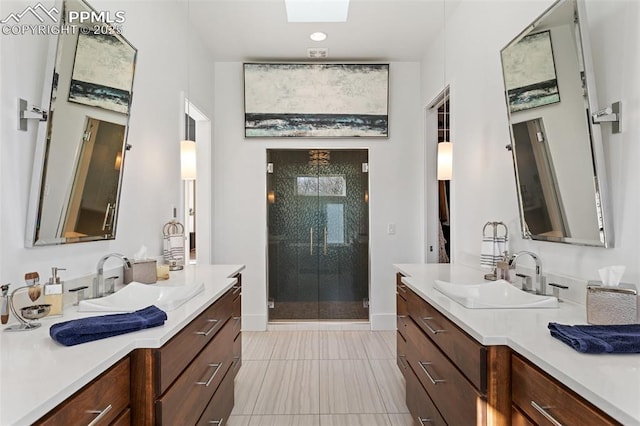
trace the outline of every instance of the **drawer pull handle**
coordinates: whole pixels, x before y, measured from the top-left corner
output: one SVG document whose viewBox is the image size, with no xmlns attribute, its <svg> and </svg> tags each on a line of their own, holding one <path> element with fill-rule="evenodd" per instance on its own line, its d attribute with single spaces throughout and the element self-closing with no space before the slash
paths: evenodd
<svg viewBox="0 0 640 426">
<path fill-rule="evenodd" d="M 446 383 L 446 380 L 442 379 L 435 379 L 428 371 L 426 367 L 426 366 L 431 365 L 433 363 L 420 361 L 419 364 L 424 372 L 432 383 L 432 384 L 437 385 L 441 383 Z"/>
<path fill-rule="evenodd" d="M 431 333 L 436 334 L 445 332 L 447 331 L 443 329 L 433 328 L 428 322 L 429 320 L 433 320 L 433 317 L 426 317 L 422 318 L 422 321 L 427 328 Z"/>
<path fill-rule="evenodd" d="M 220 369 L 222 365 L 222 363 L 212 363 L 207 366 L 212 367 L 216 368 L 215 369 L 212 374 L 206 382 L 196 382 L 197 385 L 203 385 L 207 388 L 211 383 Z"/>
<path fill-rule="evenodd" d="M 424 426 L 426 422 L 427 423 L 433 424 L 433 419 L 429 418 L 422 418 L 418 416 L 417 418 L 421 426 Z"/>
<path fill-rule="evenodd" d="M 218 419 L 220 420 L 210 420 L 209 419 L 208 424 L 219 426 L 221 426 L 223 423 L 223 418 Z"/>
<path fill-rule="evenodd" d="M 401 319 L 403 318 L 407 318 L 407 315 L 397 315 L 397 317 Z"/>
<path fill-rule="evenodd" d="M 542 415 L 551 423 L 555 426 L 562 426 L 562 424 L 558 421 L 550 414 L 548 413 L 547 409 L 552 407 L 543 407 L 539 405 L 534 401 L 531 401 L 531 406 L 535 409 Z"/>
<path fill-rule="evenodd" d="M 110 412 L 112 408 L 113 407 L 110 403 L 107 407 L 102 410 L 92 410 L 86 411 L 86 413 L 93 414 L 98 414 L 94 419 L 94 420 L 89 423 L 88 426 L 93 426 L 97 424 L 99 422 Z"/>
<path fill-rule="evenodd" d="M 398 285 L 397 288 L 404 293 L 406 293 L 407 292 L 406 287 L 405 285 Z"/>
<path fill-rule="evenodd" d="M 196 332 L 195 334 L 204 336 L 205 337 L 206 337 L 216 328 L 219 321 L 220 320 L 214 319 L 208 319 L 207 322 L 212 323 L 213 323 L 212 327 L 208 330 L 206 332 L 202 331 Z"/>
<path fill-rule="evenodd" d="M 398 355 L 398 357 L 403 367 L 404 368 L 406 369 L 407 368 L 406 359 L 406 355 Z"/>
<path fill-rule="evenodd" d="M 232 294 L 236 294 L 241 290 L 241 286 L 239 285 L 234 285 L 232 288 Z"/>
</svg>

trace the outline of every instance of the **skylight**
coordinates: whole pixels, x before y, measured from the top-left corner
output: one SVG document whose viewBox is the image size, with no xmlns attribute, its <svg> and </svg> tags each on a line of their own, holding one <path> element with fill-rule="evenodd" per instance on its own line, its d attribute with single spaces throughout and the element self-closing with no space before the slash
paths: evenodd
<svg viewBox="0 0 640 426">
<path fill-rule="evenodd" d="M 348 14 L 349 0 L 285 0 L 288 22 L 346 22 Z"/>
</svg>

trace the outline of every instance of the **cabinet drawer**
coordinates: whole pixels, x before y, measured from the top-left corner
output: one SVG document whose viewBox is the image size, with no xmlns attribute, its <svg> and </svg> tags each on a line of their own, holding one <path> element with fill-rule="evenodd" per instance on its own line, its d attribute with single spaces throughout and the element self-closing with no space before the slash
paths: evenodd
<svg viewBox="0 0 640 426">
<path fill-rule="evenodd" d="M 123 412 L 121 413 L 115 421 L 110 424 L 110 426 L 129 426 L 132 424 L 131 421 L 131 410 L 132 409 L 128 408 Z"/>
<path fill-rule="evenodd" d="M 446 424 L 433 402 L 428 395 L 413 372 L 409 370 L 406 376 L 406 400 L 407 406 L 414 420 L 414 425 L 425 426 L 437 426 L 441 425 L 446 426 Z"/>
<path fill-rule="evenodd" d="M 407 359 L 411 368 L 437 407 L 447 423 L 453 425 L 461 425 L 484 424 L 486 420 L 486 405 L 483 397 L 466 378 L 437 347 L 413 322 L 409 322 L 407 328 Z"/>
<path fill-rule="evenodd" d="M 404 335 L 406 333 L 405 326 L 405 322 L 408 318 L 408 314 L 409 316 L 406 300 L 402 298 L 399 294 L 396 295 L 397 303 L 396 302 L 397 310 L 397 330 Z"/>
<path fill-rule="evenodd" d="M 404 276 L 397 272 L 396 277 L 396 289 L 397 293 L 401 298 L 406 299 L 406 295 L 408 291 L 410 291 L 402 281 L 401 281 Z"/>
<path fill-rule="evenodd" d="M 195 424 L 232 363 L 232 347 L 229 343 L 233 338 L 233 328 L 231 322 L 227 323 L 211 342 L 202 351 L 162 397 L 156 401 L 156 418 L 158 423 L 167 425 L 184 424 Z"/>
<path fill-rule="evenodd" d="M 400 370 L 406 379 L 407 370 L 409 369 L 407 360 L 406 355 L 406 348 L 407 344 L 405 339 L 402 334 L 401 335 L 398 331 L 397 336 L 397 364 Z"/>
<path fill-rule="evenodd" d="M 157 358 L 156 366 L 158 366 L 156 395 L 162 394 L 180 374 L 197 354 L 206 346 L 231 316 L 234 296 L 232 288 L 223 296 L 195 319 L 161 348 L 154 353 Z"/>
<path fill-rule="evenodd" d="M 514 426 L 535 426 L 526 416 L 523 412 L 519 410 L 516 406 L 512 405 L 511 420 L 511 425 Z"/>
<path fill-rule="evenodd" d="M 486 355 L 486 349 L 454 324 L 433 307 L 411 291 L 407 291 L 407 304 L 410 317 L 425 333 L 467 377 L 481 393 L 485 394 L 487 386 Z"/>
<path fill-rule="evenodd" d="M 234 331 L 235 335 L 239 334 L 241 330 L 241 298 L 240 294 L 236 294 L 234 299 L 232 303 L 232 320 L 234 324 Z"/>
<path fill-rule="evenodd" d="M 235 376 L 238 372 L 242 364 L 242 333 L 239 333 L 235 338 L 233 345 L 233 375 Z"/>
<path fill-rule="evenodd" d="M 221 426 L 227 423 L 230 414 L 233 408 L 234 402 L 234 376 L 232 371 L 229 371 L 222 382 L 209 403 L 197 424 L 200 426 Z"/>
<path fill-rule="evenodd" d="M 130 402 L 130 360 L 126 357 L 89 384 L 72 396 L 35 424 L 40 425 L 57 425 L 88 424 L 102 416 L 96 424 L 107 425 L 117 419 L 121 412 L 129 406 Z"/>
<path fill-rule="evenodd" d="M 547 419 L 553 418 L 562 425 L 585 425 L 589 424 L 608 425 L 619 424 L 576 394 L 517 355 L 512 355 L 512 402 L 529 417 L 535 423 L 544 425 L 553 423 Z"/>
</svg>

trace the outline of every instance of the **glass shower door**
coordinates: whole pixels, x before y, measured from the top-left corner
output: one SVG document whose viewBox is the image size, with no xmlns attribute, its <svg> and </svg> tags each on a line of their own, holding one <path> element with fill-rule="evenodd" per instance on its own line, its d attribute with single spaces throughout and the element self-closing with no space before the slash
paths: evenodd
<svg viewBox="0 0 640 426">
<path fill-rule="evenodd" d="M 363 150 L 314 150 L 310 151 L 292 150 L 268 150 L 267 200 L 268 204 L 268 244 L 269 316 L 270 320 L 353 319 L 368 319 L 368 197 L 367 174 L 364 170 L 367 160 L 367 152 Z"/>
<path fill-rule="evenodd" d="M 322 235 L 322 245 L 319 255 L 319 294 L 319 319 L 368 319 L 369 266 L 368 185 L 368 155 L 366 150 L 332 150 L 328 164 L 320 165 L 318 170 L 320 186 L 319 193 L 319 224 Z"/>
<path fill-rule="evenodd" d="M 270 305 L 269 318 L 280 320 L 307 319 L 316 319 L 318 315 L 318 252 L 319 246 L 318 221 L 318 197 L 313 193 L 313 188 L 307 188 L 309 178 L 317 175 L 317 167 L 308 166 L 306 151 L 268 150 L 269 169 L 274 171 L 268 174 L 268 213 L 269 301 Z"/>
</svg>

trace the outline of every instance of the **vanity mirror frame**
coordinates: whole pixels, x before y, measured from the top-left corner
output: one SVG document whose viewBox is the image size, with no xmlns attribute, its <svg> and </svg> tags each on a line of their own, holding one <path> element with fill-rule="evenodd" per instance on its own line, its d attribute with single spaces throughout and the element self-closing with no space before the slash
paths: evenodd
<svg viewBox="0 0 640 426">
<path fill-rule="evenodd" d="M 592 113 L 599 110 L 597 101 L 593 62 L 587 24 L 585 5 L 583 0 L 559 0 L 553 4 L 504 47 L 500 52 L 501 56 L 504 86 L 504 90 L 511 143 L 507 148 L 512 152 L 522 238 L 586 246 L 613 247 L 614 240 L 603 144 L 601 130 L 592 120 Z M 514 119 L 511 112 L 504 55 L 505 50 L 515 45 L 528 35 L 547 31 L 552 26 L 548 25 L 553 13 L 572 4 L 574 9 L 573 41 L 577 48 L 577 69 L 581 72 L 576 76 L 584 91 L 583 98 L 585 110 L 574 112 L 582 115 L 586 123 L 586 131 L 582 136 L 590 152 L 583 152 L 584 156 L 590 156 L 592 166 L 590 182 L 579 182 L 585 189 L 588 185 L 592 191 L 590 205 L 582 204 L 577 208 L 595 209 L 593 227 L 589 231 L 589 237 L 582 236 L 560 235 L 556 232 L 536 234 L 531 232 L 527 224 L 525 210 L 525 201 L 521 184 L 521 174 L 518 166 L 517 147 L 514 125 L 536 121 L 541 124 L 544 111 L 550 110 L 551 104 L 535 107 L 535 112 L 530 113 L 527 121 Z M 565 219 L 560 188 L 555 181 L 559 167 L 573 167 L 576 163 L 569 164 L 556 161 L 553 169 L 553 162 L 549 157 L 549 166 L 552 172 L 547 176 L 554 184 L 554 189 L 560 202 L 547 209 L 557 211 L 561 221 Z M 562 82 L 558 81 L 561 102 L 555 104 L 555 113 L 548 112 L 549 116 L 554 115 L 558 117 L 558 109 L 563 107 Z M 558 67 L 558 59 L 567 59 L 555 57 L 554 68 Z M 546 144 L 547 140 L 537 140 Z"/>
<path fill-rule="evenodd" d="M 103 22 L 69 22 L 67 17 L 70 10 L 86 10 L 93 16 L 102 17 L 86 0 L 56 0 L 55 5 L 60 17 L 58 25 L 72 28 L 73 36 L 60 30 L 59 35 L 52 35 L 49 39 L 41 105 L 48 113 L 48 121 L 39 123 L 37 134 L 26 224 L 25 246 L 29 247 L 109 240 L 115 240 L 126 153 L 132 147 L 128 143 L 128 136 L 135 69 L 138 51 L 122 34 L 120 25 Z M 96 97 L 83 100 L 71 99 L 66 88 L 70 88 L 78 65 L 78 42 L 80 35 L 96 34 L 106 40 L 105 36 L 114 36 L 124 47 L 131 62 L 129 67 L 122 53 L 101 58 L 109 63 L 103 66 L 113 70 L 113 64 L 125 64 L 123 68 L 131 71 L 123 80 L 127 82 L 127 90 L 93 83 L 86 83 L 84 87 L 93 85 L 99 89 L 97 98 L 105 102 L 104 107 L 95 104 Z M 66 231 L 68 221 L 79 218 L 81 201 L 84 197 L 83 187 L 88 180 L 90 165 L 104 163 L 94 157 L 98 130 L 92 136 L 92 147 L 88 155 L 82 153 L 89 138 L 85 128 L 93 123 L 99 123 L 111 129 L 118 129 L 118 137 L 108 133 L 111 148 L 100 147 L 111 160 L 112 151 L 118 149 L 113 161 L 109 161 L 113 169 L 110 173 L 109 200 L 105 211 L 101 230 L 89 233 Z M 65 151 L 74 153 L 65 157 L 65 164 L 61 167 L 51 158 L 63 146 Z M 109 106 L 124 90 L 128 97 L 119 111 Z M 55 132 L 56 120 L 60 129 L 71 126 L 75 129 L 71 137 L 67 135 L 58 138 Z M 43 204 L 52 186 L 56 186 L 57 198 L 52 199 L 53 208 Z M 52 170 L 57 166 L 67 172 L 61 184 Z M 68 141 L 73 145 L 60 145 L 60 140 Z M 107 49 L 98 47 L 103 56 Z M 112 46 L 112 41 L 102 41 Z M 103 179 L 94 177 L 95 182 Z M 75 210 L 70 213 L 72 204 Z"/>
</svg>

